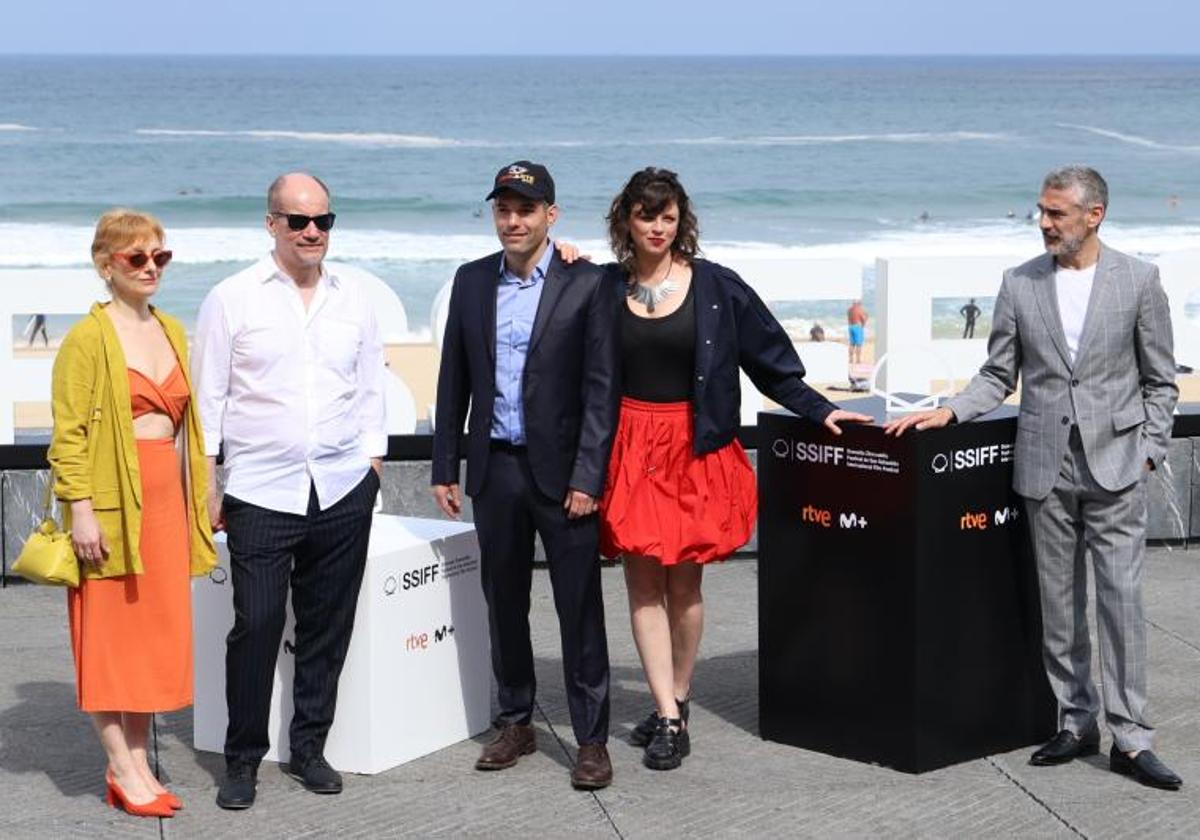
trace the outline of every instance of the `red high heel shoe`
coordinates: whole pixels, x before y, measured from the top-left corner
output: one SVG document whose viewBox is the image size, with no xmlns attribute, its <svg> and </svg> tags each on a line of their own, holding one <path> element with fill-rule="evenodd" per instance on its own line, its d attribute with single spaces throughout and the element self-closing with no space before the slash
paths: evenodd
<svg viewBox="0 0 1200 840">
<path fill-rule="evenodd" d="M 183 807 L 183 802 L 174 794 L 168 790 L 158 796 L 158 800 L 163 802 L 171 808 L 175 810 L 181 810 Z"/>
<path fill-rule="evenodd" d="M 131 815 L 142 817 L 174 817 L 174 811 L 161 795 L 150 802 L 139 805 L 131 802 L 126 794 L 109 771 L 106 774 L 107 788 L 105 802 L 112 807 L 121 809 Z"/>
</svg>

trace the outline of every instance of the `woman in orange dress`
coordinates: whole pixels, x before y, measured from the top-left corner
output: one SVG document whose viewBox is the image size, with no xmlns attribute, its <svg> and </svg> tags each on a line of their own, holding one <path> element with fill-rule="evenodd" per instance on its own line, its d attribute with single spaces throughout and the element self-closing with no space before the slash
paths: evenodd
<svg viewBox="0 0 1200 840">
<path fill-rule="evenodd" d="M 162 225 L 148 215 L 118 208 L 100 217 L 92 248 L 93 261 L 112 295 L 109 304 L 97 304 L 66 336 L 55 362 L 53 384 L 54 431 L 49 457 L 82 573 L 80 587 L 69 591 L 68 603 L 79 707 L 90 714 L 107 757 L 107 802 L 138 816 L 170 816 L 182 803 L 161 785 L 148 763 L 147 743 L 152 713 L 183 708 L 192 703 L 193 682 L 190 574 L 205 574 L 216 562 L 204 495 L 207 483 L 198 417 L 191 403 L 185 332 L 179 322 L 149 305 L 172 253 L 164 249 Z"/>
</svg>

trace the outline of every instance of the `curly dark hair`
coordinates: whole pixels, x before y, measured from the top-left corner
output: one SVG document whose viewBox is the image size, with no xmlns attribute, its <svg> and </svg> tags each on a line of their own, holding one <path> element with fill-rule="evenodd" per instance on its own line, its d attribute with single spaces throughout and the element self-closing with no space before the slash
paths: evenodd
<svg viewBox="0 0 1200 840">
<path fill-rule="evenodd" d="M 635 207 L 639 207 L 639 214 L 651 218 L 657 215 L 673 202 L 678 206 L 679 220 L 677 234 L 670 247 L 673 254 L 690 263 L 700 252 L 698 241 L 699 235 L 698 223 L 687 194 L 680 182 L 676 173 L 662 168 L 647 167 L 634 174 L 613 201 L 606 217 L 611 247 L 619 263 L 627 270 L 633 270 L 635 257 L 630 232 L 630 221 Z"/>
</svg>

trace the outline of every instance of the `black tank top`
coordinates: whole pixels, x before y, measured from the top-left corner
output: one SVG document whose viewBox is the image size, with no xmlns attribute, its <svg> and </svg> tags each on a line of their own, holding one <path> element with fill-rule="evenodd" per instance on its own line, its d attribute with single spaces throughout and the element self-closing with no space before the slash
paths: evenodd
<svg viewBox="0 0 1200 840">
<path fill-rule="evenodd" d="M 625 396 L 649 402 L 671 402 L 690 401 L 695 360 L 695 319 L 693 293 L 694 279 L 680 308 L 661 318 L 641 317 L 633 313 L 626 304 L 622 306 L 621 340 L 623 391 Z"/>
</svg>

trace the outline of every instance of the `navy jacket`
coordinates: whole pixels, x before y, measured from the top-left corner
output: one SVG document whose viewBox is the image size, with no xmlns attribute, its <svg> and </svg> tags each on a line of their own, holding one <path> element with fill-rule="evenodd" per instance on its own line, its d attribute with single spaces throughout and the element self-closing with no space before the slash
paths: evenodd
<svg viewBox="0 0 1200 840">
<path fill-rule="evenodd" d="M 696 366 L 693 385 L 694 453 L 698 455 L 717 450 L 734 439 L 740 426 L 740 393 L 739 368 L 744 369 L 760 392 L 796 414 L 821 423 L 836 407 L 802 380 L 806 372 L 789 336 L 751 287 L 732 270 L 700 258 L 692 262 L 696 327 Z M 611 270 L 621 278 L 619 295 L 625 295 L 625 273 L 615 266 Z"/>
<path fill-rule="evenodd" d="M 581 260 L 568 267 L 555 252 L 547 272 L 534 323 L 521 387 L 529 466 L 538 489 L 549 498 L 563 499 L 570 487 L 597 497 L 602 494 L 619 404 L 617 324 L 618 296 L 611 291 L 616 279 L 599 267 Z M 467 419 L 467 495 L 476 496 L 484 486 L 489 456 L 495 392 L 496 311 L 501 251 L 459 267 L 453 282 L 438 380 L 432 470 L 433 485 L 459 482 L 460 434 Z"/>
</svg>

